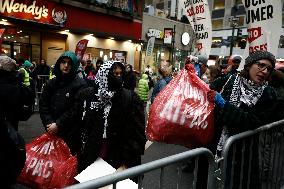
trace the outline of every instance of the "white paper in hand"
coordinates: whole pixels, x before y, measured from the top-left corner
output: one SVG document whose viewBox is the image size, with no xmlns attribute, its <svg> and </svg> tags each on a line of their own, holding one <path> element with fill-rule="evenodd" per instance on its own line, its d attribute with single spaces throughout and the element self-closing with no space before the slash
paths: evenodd
<svg viewBox="0 0 284 189">
<path fill-rule="evenodd" d="M 114 173 L 117 170 L 114 168 L 109 164 L 102 159 L 100 158 L 98 158 L 94 163 L 89 166 L 74 178 L 81 183 L 84 182 L 98 178 L 104 176 Z"/>
<path fill-rule="evenodd" d="M 88 181 L 101 177 L 111 174 L 116 172 L 116 169 L 102 159 L 100 158 L 98 158 L 94 163 L 89 166 L 74 178 L 81 183 L 84 182 Z M 119 189 L 137 189 L 138 187 L 138 185 L 136 183 L 129 179 L 127 179 L 117 183 L 116 188 Z M 103 187 L 103 189 L 111 189 L 113 188 L 112 185 L 108 185 L 110 186 Z"/>
</svg>

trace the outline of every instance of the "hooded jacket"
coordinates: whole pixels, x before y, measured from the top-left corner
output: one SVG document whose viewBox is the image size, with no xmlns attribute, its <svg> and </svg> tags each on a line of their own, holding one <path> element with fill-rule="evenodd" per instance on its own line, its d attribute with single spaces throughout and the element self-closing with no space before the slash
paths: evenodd
<svg viewBox="0 0 284 189">
<path fill-rule="evenodd" d="M 141 156 L 144 152 L 144 147 L 146 142 L 145 129 L 145 119 L 143 103 L 139 98 L 134 91 L 128 90 L 124 88 L 120 87 L 115 90 L 109 90 L 109 75 L 113 62 L 105 62 L 99 70 L 96 78 L 96 82 L 92 82 L 90 86 L 80 91 L 76 97 L 74 106 L 68 117 L 66 117 L 65 121 L 81 120 L 80 124 L 82 131 L 82 138 L 80 152 L 78 156 L 79 171 L 81 171 L 94 162 L 98 157 L 103 155 L 105 160 L 114 167 L 117 168 L 122 165 L 129 167 L 135 166 L 141 164 Z M 105 153 L 101 153 L 103 149 Z"/>
<path fill-rule="evenodd" d="M 74 103 L 74 99 L 76 94 L 81 88 L 85 86 L 85 81 L 77 76 L 76 71 L 78 68 L 78 60 L 75 54 L 71 51 L 67 51 L 60 56 L 55 65 L 54 70 L 56 77 L 51 80 L 44 86 L 42 94 L 40 100 L 39 104 L 40 116 L 43 124 L 46 129 L 47 124 L 56 123 L 58 127 L 58 135 L 62 137 L 71 149 L 71 152 L 74 152 L 78 143 L 78 139 L 77 128 L 76 122 L 66 122 L 62 125 L 61 120 L 62 118 L 63 120 L 67 113 Z M 65 56 L 71 59 L 71 70 L 69 74 L 63 75 L 60 70 L 60 64 Z"/>
<path fill-rule="evenodd" d="M 148 84 L 148 75 L 146 74 L 142 74 L 142 78 L 139 80 L 138 85 L 138 94 L 141 100 L 145 102 L 148 100 L 149 85 Z"/>
<path fill-rule="evenodd" d="M 157 82 L 153 89 L 153 91 L 151 97 L 151 102 L 152 104 L 155 98 L 164 87 L 171 81 L 172 77 L 171 76 L 167 76 L 157 81 Z"/>
</svg>

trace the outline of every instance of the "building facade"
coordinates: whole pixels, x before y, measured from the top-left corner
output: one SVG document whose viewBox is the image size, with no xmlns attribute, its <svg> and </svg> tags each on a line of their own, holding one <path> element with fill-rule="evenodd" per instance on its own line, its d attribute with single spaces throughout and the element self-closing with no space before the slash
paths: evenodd
<svg viewBox="0 0 284 189">
<path fill-rule="evenodd" d="M 232 23 L 231 21 L 234 16 L 237 18 L 237 25 L 234 32 L 234 38 L 233 50 L 232 54 L 238 54 L 242 55 L 244 51 L 246 45 L 247 33 L 246 16 L 245 9 L 242 3 L 242 0 L 208 0 L 209 7 L 211 11 L 212 25 L 212 40 L 211 57 L 226 56 L 230 55 L 230 49 L 232 34 Z M 184 10 L 181 9 L 183 1 L 179 0 L 161 0 L 163 1 L 155 0 L 147 0 L 145 5 L 151 7 L 155 10 L 151 11 L 147 9 L 146 11 L 159 16 L 181 21 L 184 14 Z M 281 35 L 279 43 L 278 52 L 276 56 L 279 58 L 284 58 L 284 29 L 282 28 Z M 282 27 L 284 25 L 284 17 L 282 16 Z M 284 14 L 284 8 L 282 5 L 282 15 Z M 283 0 L 281 0 L 282 4 L 283 6 Z M 175 14 L 171 13 L 174 12 Z"/>
<path fill-rule="evenodd" d="M 169 60 L 175 69 L 179 69 L 183 67 L 184 61 L 186 57 L 190 54 L 192 48 L 193 40 L 193 31 L 190 25 L 169 19 L 153 15 L 149 15 L 148 13 L 144 13 L 143 16 L 142 34 L 141 38 L 143 42 L 143 47 L 141 53 L 141 66 L 142 72 L 146 66 L 150 65 L 153 71 L 157 74 L 157 68 L 162 60 Z M 154 47 L 150 56 L 147 60 L 146 57 L 146 53 L 148 42 L 151 37 L 155 37 Z"/>
<path fill-rule="evenodd" d="M 106 60 L 113 59 L 119 60 L 132 64 L 136 69 L 139 65 L 140 54 L 136 49 L 141 49 L 140 40 L 141 42 L 142 20 L 142 6 L 134 3 L 137 1 L 128 0 L 122 1 L 114 0 L 111 4 L 88 0 L 83 1 L 63 0 L 28 0 L 24 1 L 18 0 L 4 0 L 0 2 L 0 28 L 2 43 L 1 52 L 17 60 L 27 60 L 38 62 L 42 59 L 45 59 L 49 65 L 54 64 L 61 53 L 67 50 L 75 51 L 77 43 L 82 39 L 88 39 L 87 49 L 83 59 L 90 59 L 95 62 L 98 58 L 102 58 Z"/>
</svg>

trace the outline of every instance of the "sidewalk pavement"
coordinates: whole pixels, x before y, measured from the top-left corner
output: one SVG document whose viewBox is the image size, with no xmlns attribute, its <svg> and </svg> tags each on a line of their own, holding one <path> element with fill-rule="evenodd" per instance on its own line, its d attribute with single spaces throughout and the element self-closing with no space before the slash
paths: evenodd
<svg viewBox="0 0 284 189">
<path fill-rule="evenodd" d="M 19 133 L 24 137 L 26 144 L 31 142 L 31 141 L 45 132 L 45 131 L 40 118 L 39 113 L 35 113 L 26 121 L 21 121 L 19 124 Z"/>
</svg>

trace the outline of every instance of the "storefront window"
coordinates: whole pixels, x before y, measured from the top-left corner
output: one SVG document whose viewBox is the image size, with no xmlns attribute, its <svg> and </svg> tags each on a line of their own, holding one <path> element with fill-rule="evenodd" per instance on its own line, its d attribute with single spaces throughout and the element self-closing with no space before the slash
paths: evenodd
<svg viewBox="0 0 284 189">
<path fill-rule="evenodd" d="M 214 0 L 213 9 L 213 10 L 220 9 L 224 9 L 225 7 L 225 0 Z"/>
<path fill-rule="evenodd" d="M 240 16 L 239 18 L 238 25 L 239 26 L 244 26 L 244 16 Z"/>
<path fill-rule="evenodd" d="M 107 49 L 96 48 L 92 47 L 88 47 L 86 50 L 85 54 L 83 58 L 85 60 L 91 60 L 95 63 L 99 58 L 103 59 L 104 61 L 109 60 L 115 60 L 123 62 L 126 62 L 127 57 L 127 53 L 126 51 L 122 51 Z"/>
<path fill-rule="evenodd" d="M 8 56 L 17 60 L 29 60 L 33 61 L 35 57 L 38 62 L 40 58 L 40 33 L 38 32 L 33 32 L 27 31 L 20 29 L 10 27 L 12 28 L 8 28 L 4 31 L 3 38 L 2 51 Z"/>
<path fill-rule="evenodd" d="M 220 37 L 215 37 L 213 38 L 212 39 L 212 48 L 218 48 L 222 46 L 222 38 Z"/>
<path fill-rule="evenodd" d="M 213 30 L 216 29 L 214 30 L 218 29 L 222 29 L 223 27 L 223 19 L 216 19 L 212 20 L 212 28 Z"/>
<path fill-rule="evenodd" d="M 282 34 L 280 37 L 279 44 L 279 48 L 284 48 L 284 36 Z"/>
</svg>

